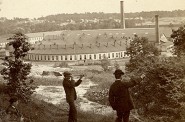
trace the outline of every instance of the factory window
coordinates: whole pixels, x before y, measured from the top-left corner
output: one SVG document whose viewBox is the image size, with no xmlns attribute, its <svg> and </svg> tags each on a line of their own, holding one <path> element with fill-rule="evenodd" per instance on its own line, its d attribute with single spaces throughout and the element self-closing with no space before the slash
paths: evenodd
<svg viewBox="0 0 185 122">
<path fill-rule="evenodd" d="M 75 54 L 75 60 L 77 60 L 77 56 Z"/>
<path fill-rule="evenodd" d="M 67 55 L 65 55 L 65 60 L 67 60 Z"/>
<path fill-rule="evenodd" d="M 96 59 L 96 54 L 94 54 L 94 59 Z"/>
<path fill-rule="evenodd" d="M 70 60 L 72 60 L 72 55 L 70 55 Z"/>
<path fill-rule="evenodd" d="M 40 55 L 41 59 L 42 61 L 42 55 Z"/>
<path fill-rule="evenodd" d="M 61 54 L 61 60 L 63 60 L 63 56 Z"/>
<path fill-rule="evenodd" d="M 101 59 L 101 54 L 99 54 L 99 59 Z"/>
<path fill-rule="evenodd" d="M 123 52 L 119 52 L 121 53 L 121 57 L 123 57 Z"/>
<path fill-rule="evenodd" d="M 84 55 L 84 59 L 86 60 L 86 55 Z"/>
<path fill-rule="evenodd" d="M 56 56 L 56 60 L 58 60 L 58 56 Z"/>
<path fill-rule="evenodd" d="M 89 55 L 89 59 L 92 59 L 92 57 L 93 56 Z"/>
<path fill-rule="evenodd" d="M 127 55 L 125 51 L 124 54 L 125 57 Z"/>
<path fill-rule="evenodd" d="M 47 60 L 46 55 L 44 56 L 45 58 L 45 60 Z"/>
<path fill-rule="evenodd" d="M 116 58 L 119 57 L 119 53 L 116 53 Z"/>
<path fill-rule="evenodd" d="M 110 53 L 108 53 L 108 58 L 110 58 Z"/>
<path fill-rule="evenodd" d="M 103 58 L 106 58 L 106 54 L 103 54 Z"/>
<path fill-rule="evenodd" d="M 48 55 L 48 60 L 50 60 L 50 55 Z"/>
<path fill-rule="evenodd" d="M 52 56 L 52 60 L 54 60 L 54 56 Z"/>
<path fill-rule="evenodd" d="M 112 53 L 112 58 L 114 58 L 114 53 Z"/>
<path fill-rule="evenodd" d="M 80 60 L 82 60 L 82 55 L 80 55 Z"/>
</svg>

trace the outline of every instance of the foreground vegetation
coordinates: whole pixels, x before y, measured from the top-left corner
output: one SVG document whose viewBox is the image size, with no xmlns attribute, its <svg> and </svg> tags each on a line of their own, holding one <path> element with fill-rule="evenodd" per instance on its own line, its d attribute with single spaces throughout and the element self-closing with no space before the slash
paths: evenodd
<svg viewBox="0 0 185 122">
<path fill-rule="evenodd" d="M 32 101 L 28 102 L 27 104 L 23 103 L 19 103 L 19 104 L 18 108 L 23 115 L 25 119 L 25 122 L 67 122 L 67 118 L 68 118 L 67 114 L 68 114 L 67 104 L 63 104 L 58 106 L 54 106 L 53 104 L 47 103 L 43 101 L 38 100 L 33 98 Z M 78 121 L 81 122 L 101 122 L 101 121 L 105 122 L 109 122 L 113 121 L 113 116 L 108 116 L 98 115 L 95 113 L 91 112 L 89 113 L 78 110 Z M 3 114 L 2 114 L 8 105 L 8 100 L 9 100 L 8 96 L 5 95 L 1 93 L 0 96 L 0 119 L 3 118 Z M 67 106 L 64 106 L 65 105 Z"/>
</svg>

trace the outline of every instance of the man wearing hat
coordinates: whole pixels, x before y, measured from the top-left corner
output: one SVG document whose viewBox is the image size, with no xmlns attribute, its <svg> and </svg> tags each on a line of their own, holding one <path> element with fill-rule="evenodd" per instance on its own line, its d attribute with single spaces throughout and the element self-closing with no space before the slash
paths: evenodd
<svg viewBox="0 0 185 122">
<path fill-rule="evenodd" d="M 64 77 L 63 81 L 63 85 L 66 95 L 66 100 L 69 105 L 69 115 L 68 122 L 77 122 L 77 112 L 74 101 L 78 98 L 77 97 L 75 87 L 80 85 L 82 81 L 81 79 L 83 78 L 83 75 L 80 75 L 80 77 L 78 81 L 76 82 L 74 81 L 71 73 L 67 71 L 63 73 Z"/>
<path fill-rule="evenodd" d="M 117 69 L 114 73 L 116 79 L 114 83 L 111 86 L 109 92 L 109 100 L 110 104 L 114 111 L 115 109 L 117 113 L 117 117 L 116 122 L 129 122 L 130 109 L 131 111 L 134 107 L 132 100 L 132 99 L 129 92 L 129 88 L 135 86 L 137 83 L 137 81 L 141 81 L 144 76 L 142 74 L 142 77 L 136 80 L 131 78 L 129 81 L 125 79 L 122 79 L 122 77 L 124 74 L 123 70 Z"/>
</svg>

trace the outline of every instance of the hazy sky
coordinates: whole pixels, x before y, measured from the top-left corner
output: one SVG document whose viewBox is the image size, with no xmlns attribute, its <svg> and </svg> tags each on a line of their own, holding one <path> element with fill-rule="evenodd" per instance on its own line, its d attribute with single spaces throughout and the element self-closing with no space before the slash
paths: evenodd
<svg viewBox="0 0 185 122">
<path fill-rule="evenodd" d="M 17 17 L 26 18 L 24 17 L 30 18 L 39 17 L 53 14 L 66 13 L 75 13 L 94 12 L 115 13 L 119 13 L 120 11 L 120 0 L 0 0 L 0 9 L 1 9 L 0 13 L 0 17 L 5 17 L 10 18 Z M 125 12 L 136 12 L 145 11 L 164 10 L 175 10 L 180 9 L 185 10 L 185 0 L 124 0 L 125 8 Z"/>
</svg>

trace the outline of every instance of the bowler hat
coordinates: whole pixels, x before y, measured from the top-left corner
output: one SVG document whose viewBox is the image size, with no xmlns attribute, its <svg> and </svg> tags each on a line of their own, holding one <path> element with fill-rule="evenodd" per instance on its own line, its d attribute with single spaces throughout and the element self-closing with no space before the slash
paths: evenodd
<svg viewBox="0 0 185 122">
<path fill-rule="evenodd" d="M 66 71 L 62 74 L 65 76 L 70 76 L 72 74 L 70 72 Z"/>
<path fill-rule="evenodd" d="M 115 75 L 119 74 L 120 75 L 124 75 L 125 74 L 122 70 L 118 69 L 114 71 L 116 72 L 112 73 Z"/>
</svg>

